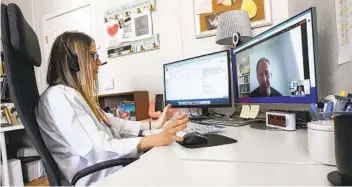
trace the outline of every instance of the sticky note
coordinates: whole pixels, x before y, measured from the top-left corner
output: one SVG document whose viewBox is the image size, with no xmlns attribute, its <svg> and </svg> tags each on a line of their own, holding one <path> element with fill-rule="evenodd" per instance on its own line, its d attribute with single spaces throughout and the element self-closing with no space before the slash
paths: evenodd
<svg viewBox="0 0 352 187">
<path fill-rule="evenodd" d="M 340 92 L 340 96 L 346 97 L 346 92 L 347 91 L 343 90 Z"/>
<path fill-rule="evenodd" d="M 250 107 L 249 118 L 255 119 L 258 115 L 260 110 L 260 106 L 258 105 L 251 105 Z"/>
<path fill-rule="evenodd" d="M 240 118 L 249 118 L 250 114 L 250 106 L 248 105 L 242 105 L 242 110 L 241 111 Z"/>
</svg>

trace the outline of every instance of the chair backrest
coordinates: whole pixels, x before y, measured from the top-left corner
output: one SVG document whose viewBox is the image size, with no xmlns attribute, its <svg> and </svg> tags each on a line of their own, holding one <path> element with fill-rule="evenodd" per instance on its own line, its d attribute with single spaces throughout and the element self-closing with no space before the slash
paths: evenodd
<svg viewBox="0 0 352 187">
<path fill-rule="evenodd" d="M 19 7 L 15 4 L 11 4 L 7 5 L 1 4 L 1 29 L 5 66 L 5 70 L 11 97 L 14 103 L 15 107 L 27 133 L 30 137 L 42 160 L 51 186 L 58 186 L 62 185 L 60 175 L 60 171 L 57 165 L 45 144 L 40 133 L 35 114 L 35 108 L 39 100 L 39 95 L 35 77 L 34 66 L 41 66 L 41 55 L 38 38 L 33 30 L 26 21 Z"/>
</svg>

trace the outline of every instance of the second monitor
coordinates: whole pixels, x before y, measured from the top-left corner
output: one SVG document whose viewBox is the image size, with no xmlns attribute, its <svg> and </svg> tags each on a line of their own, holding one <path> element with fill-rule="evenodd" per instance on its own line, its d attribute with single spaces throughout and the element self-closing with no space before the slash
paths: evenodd
<svg viewBox="0 0 352 187">
<path fill-rule="evenodd" d="M 315 62 L 315 52 L 314 35 L 316 30 L 315 21 L 315 9 L 311 8 L 255 37 L 251 40 L 236 48 L 233 51 L 234 85 L 236 93 L 235 92 L 236 103 L 302 103 L 308 104 L 317 102 L 317 92 Z"/>
<path fill-rule="evenodd" d="M 173 107 L 178 108 L 203 108 L 202 115 L 207 115 L 207 108 L 209 107 L 213 108 L 218 107 L 231 107 L 232 104 L 231 99 L 231 84 L 230 78 L 231 74 L 230 69 L 230 51 L 221 51 L 214 53 L 205 55 L 179 61 L 167 64 L 164 65 L 164 84 L 165 104 L 172 104 Z"/>
</svg>

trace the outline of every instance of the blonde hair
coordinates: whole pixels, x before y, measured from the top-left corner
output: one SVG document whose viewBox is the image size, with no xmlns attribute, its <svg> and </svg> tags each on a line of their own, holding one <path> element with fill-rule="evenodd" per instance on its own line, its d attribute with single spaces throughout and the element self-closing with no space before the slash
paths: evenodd
<svg viewBox="0 0 352 187">
<path fill-rule="evenodd" d="M 89 36 L 83 33 L 77 32 L 65 32 L 56 38 L 54 42 L 50 53 L 48 70 L 47 77 L 47 83 L 51 86 L 61 84 L 76 89 L 80 93 L 87 103 L 99 121 L 103 121 L 105 117 L 100 109 L 98 99 L 98 84 L 94 77 L 92 68 L 91 63 L 93 63 L 90 47 L 94 40 Z M 73 56 L 77 56 L 79 67 L 80 71 L 74 71 L 70 70 L 68 63 L 69 63 L 70 58 L 74 60 Z"/>
</svg>

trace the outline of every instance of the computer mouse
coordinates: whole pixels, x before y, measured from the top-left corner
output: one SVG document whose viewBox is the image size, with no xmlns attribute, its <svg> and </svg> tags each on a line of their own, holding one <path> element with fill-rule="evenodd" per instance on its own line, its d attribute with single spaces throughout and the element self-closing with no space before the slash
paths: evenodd
<svg viewBox="0 0 352 187">
<path fill-rule="evenodd" d="M 197 132 L 190 132 L 192 133 L 188 133 L 183 136 L 184 139 L 183 142 L 180 142 L 184 145 L 189 145 L 200 144 L 204 144 L 208 142 L 208 138 L 202 134 L 201 134 Z"/>
</svg>

